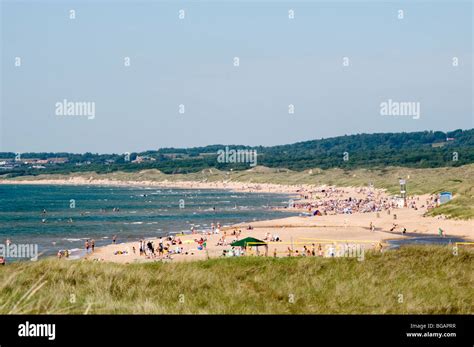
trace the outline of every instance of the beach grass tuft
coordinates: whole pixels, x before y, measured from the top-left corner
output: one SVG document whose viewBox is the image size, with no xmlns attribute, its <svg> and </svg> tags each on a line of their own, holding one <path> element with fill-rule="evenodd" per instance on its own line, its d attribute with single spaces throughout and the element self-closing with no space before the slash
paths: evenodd
<svg viewBox="0 0 474 347">
<path fill-rule="evenodd" d="M 363 261 L 352 258 L 315 258 L 311 257 L 275 258 L 251 257 L 216 259 L 183 263 L 155 263 L 127 264 L 105 263 L 84 260 L 72 261 L 45 259 L 34 262 L 23 262 L 11 263 L 0 268 L 0 313 L 7 314 L 203 314 L 383 314 L 474 314 L 474 303 L 472 292 L 474 285 L 474 250 L 461 246 L 455 256 L 452 246 L 405 246 L 399 249 L 382 253 L 368 252 Z"/>
</svg>

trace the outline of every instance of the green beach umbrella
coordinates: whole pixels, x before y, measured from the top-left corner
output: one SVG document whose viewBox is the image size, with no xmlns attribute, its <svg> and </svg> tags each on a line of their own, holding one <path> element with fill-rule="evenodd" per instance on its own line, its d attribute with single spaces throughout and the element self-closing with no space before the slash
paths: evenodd
<svg viewBox="0 0 474 347">
<path fill-rule="evenodd" d="M 236 247 L 247 247 L 247 244 L 249 244 L 249 246 L 257 246 L 266 245 L 266 243 L 264 241 L 256 239 L 257 238 L 248 237 L 234 242 L 231 245 L 231 246 Z"/>
</svg>

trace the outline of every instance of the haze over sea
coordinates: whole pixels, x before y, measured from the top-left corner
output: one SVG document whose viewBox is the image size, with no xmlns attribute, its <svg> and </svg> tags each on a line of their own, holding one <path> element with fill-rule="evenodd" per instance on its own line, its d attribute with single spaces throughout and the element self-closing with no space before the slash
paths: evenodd
<svg viewBox="0 0 474 347">
<path fill-rule="evenodd" d="M 40 255 L 55 255 L 59 249 L 82 249 L 85 239 L 96 239 L 96 246 L 110 244 L 113 235 L 117 235 L 117 243 L 136 240 L 149 237 L 158 237 L 182 231 L 189 231 L 193 225 L 199 230 L 209 229 L 212 223 L 224 225 L 290 216 L 296 214 L 272 210 L 270 207 L 283 207 L 288 205 L 289 196 L 280 194 L 231 192 L 224 190 L 210 190 L 162 189 L 154 187 L 124 187 L 49 185 L 0 185 L 0 244 L 9 239 L 14 243 L 38 244 Z M 180 199 L 184 200 L 184 208 L 180 208 Z"/>
</svg>

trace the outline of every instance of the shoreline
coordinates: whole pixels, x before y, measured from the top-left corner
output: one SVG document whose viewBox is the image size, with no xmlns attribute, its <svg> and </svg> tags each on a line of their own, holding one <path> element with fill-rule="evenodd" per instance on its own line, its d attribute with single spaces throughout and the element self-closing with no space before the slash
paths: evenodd
<svg viewBox="0 0 474 347">
<path fill-rule="evenodd" d="M 323 187 L 333 187 L 329 185 L 324 185 L 320 186 L 303 184 L 299 185 L 285 185 L 265 183 L 257 183 L 230 181 L 202 182 L 198 181 L 171 181 L 167 180 L 161 181 L 157 181 L 143 180 L 145 181 L 130 180 L 126 181 L 109 179 L 86 179 L 82 177 L 72 177 L 68 179 L 45 179 L 29 180 L 0 179 L 0 185 L 64 185 L 81 186 L 92 185 L 96 186 L 135 187 L 155 187 L 181 189 L 219 189 L 239 192 L 281 193 L 286 194 L 297 195 L 296 190 L 306 190 L 315 189 Z"/>
<path fill-rule="evenodd" d="M 364 245 L 371 249 L 387 245 L 388 240 L 408 238 L 398 230 L 390 233 L 391 226 L 396 224 L 405 227 L 410 235 L 425 236 L 436 236 L 436 231 L 441 227 L 450 237 L 459 237 L 469 240 L 474 239 L 474 235 L 470 221 L 451 220 L 422 216 L 427 209 L 397 208 L 392 211 L 395 217 L 386 211 L 370 212 L 358 212 L 347 214 L 340 213 L 320 215 L 313 215 L 304 208 L 281 209 L 281 210 L 300 214 L 299 216 L 262 220 L 250 223 L 253 228 L 247 231 L 248 221 L 221 228 L 218 234 L 211 234 L 202 230 L 196 233 L 169 232 L 168 234 L 180 237 L 181 244 L 174 245 L 170 243 L 169 250 L 178 250 L 178 246 L 182 247 L 181 254 L 170 254 L 171 259 L 147 258 L 139 255 L 139 240 L 96 247 L 94 254 L 87 254 L 79 259 L 125 263 L 164 261 L 192 261 L 220 257 L 224 249 L 229 250 L 231 241 L 248 237 L 264 240 L 268 235 L 277 236 L 282 240 L 278 243 L 269 243 L 268 255 L 287 256 L 288 247 L 300 254 L 308 249 L 320 245 L 348 243 Z M 260 193 L 280 193 L 295 197 L 297 203 L 317 202 L 326 199 L 339 199 L 343 201 L 348 197 L 365 197 L 370 196 L 385 199 L 390 199 L 385 190 L 362 187 L 338 187 L 327 185 L 318 186 L 305 184 L 297 185 L 287 185 L 235 182 L 159 181 L 122 181 L 107 179 L 87 179 L 80 177 L 65 179 L 13 180 L 0 180 L 0 185 L 83 185 L 130 187 L 153 187 L 183 189 L 221 189 L 239 192 Z M 198 249 L 198 240 L 202 237 L 206 238 L 206 250 Z M 320 191 L 330 191 L 329 198 L 318 197 Z M 158 237 L 145 239 L 154 242 L 154 248 L 158 247 Z M 240 237 L 231 234 L 235 230 L 241 230 Z M 373 223 L 377 226 L 372 230 L 368 227 Z M 223 237 L 225 245 L 219 245 Z M 427 195 L 415 197 L 424 199 Z"/>
</svg>

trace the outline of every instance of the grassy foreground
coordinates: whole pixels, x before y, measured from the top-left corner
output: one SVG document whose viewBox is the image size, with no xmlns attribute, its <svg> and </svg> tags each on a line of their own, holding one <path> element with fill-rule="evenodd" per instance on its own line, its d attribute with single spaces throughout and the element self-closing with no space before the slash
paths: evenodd
<svg viewBox="0 0 474 347">
<path fill-rule="evenodd" d="M 433 246 L 410 246 L 381 254 L 369 252 L 363 261 L 346 258 L 327 259 L 315 258 L 254 258 L 218 259 L 188 263 L 154 263 L 125 265 L 84 261 L 64 261 L 52 259 L 12 264 L 0 268 L 0 314 L 51 313 L 67 314 L 132 313 L 212 313 L 223 314 L 252 313 L 270 313 L 373 314 L 377 313 L 450 314 L 474 314 L 474 300 L 472 294 L 474 283 L 474 251 L 466 248 L 460 249 L 458 255 L 454 255 L 451 247 Z"/>
</svg>

